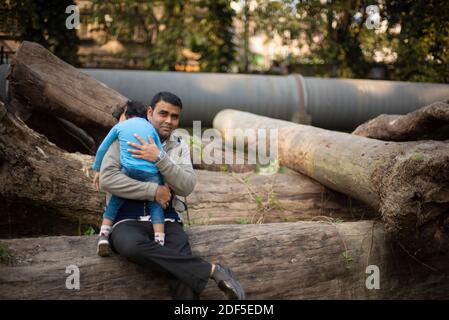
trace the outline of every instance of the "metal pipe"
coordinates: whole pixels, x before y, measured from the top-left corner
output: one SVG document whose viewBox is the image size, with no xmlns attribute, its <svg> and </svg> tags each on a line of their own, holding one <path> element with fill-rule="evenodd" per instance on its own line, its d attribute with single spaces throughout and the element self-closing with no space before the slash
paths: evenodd
<svg viewBox="0 0 449 320">
<path fill-rule="evenodd" d="M 286 120 L 311 118 L 311 124 L 318 127 L 336 130 L 352 130 L 358 125 L 383 113 L 394 114 L 405 114 L 423 106 L 439 100 L 449 99 L 449 85 L 445 84 L 353 79 L 330 79 L 311 77 L 303 77 L 296 74 L 284 76 L 237 74 L 167 72 L 151 71 L 100 69 L 78 69 L 83 72 L 102 82 L 130 99 L 149 103 L 154 94 L 160 91 L 172 91 L 183 100 L 184 110 L 181 120 L 181 126 L 191 126 L 193 120 L 202 120 L 202 127 L 211 127 L 214 116 L 223 108 L 231 108 L 279 119 Z M 0 93 L 5 94 L 6 65 L 1 65 L 0 70 Z"/>
<path fill-rule="evenodd" d="M 130 99 L 137 100 L 148 103 L 155 94 L 160 91 L 171 91 L 180 97 L 183 102 L 184 110 L 181 119 L 181 125 L 191 126 L 193 120 L 202 120 L 202 126 L 211 126 L 214 116 L 222 109 L 230 107 L 280 119 L 290 120 L 292 114 L 298 107 L 299 95 L 295 81 L 291 81 L 292 77 L 267 76 L 239 74 L 195 73 L 144 71 L 93 69 L 80 69 L 81 71 L 106 84 Z"/>
<path fill-rule="evenodd" d="M 260 75 L 204 73 L 193 73 L 92 69 L 79 69 L 111 87 L 129 98 L 149 103 L 153 95 L 159 91 L 171 91 L 180 96 L 185 106 L 181 125 L 191 126 L 193 120 L 201 120 L 203 126 L 211 126 L 214 116 L 223 108 L 232 108 L 283 120 L 291 120 L 307 113 L 311 118 L 311 124 L 318 127 L 337 130 L 351 130 L 360 124 L 383 113 L 394 114 L 404 114 L 436 101 L 449 98 L 449 85 L 445 84 L 353 79 L 330 79 L 292 75 L 284 76 Z"/>
<path fill-rule="evenodd" d="M 305 79 L 305 91 L 307 95 L 306 112 L 311 115 L 313 125 L 324 128 L 339 130 L 353 130 L 359 125 L 381 114 L 405 114 L 436 101 L 449 98 L 449 84 L 426 83 L 374 80 L 348 79 L 323 79 L 310 77 Z"/>
</svg>

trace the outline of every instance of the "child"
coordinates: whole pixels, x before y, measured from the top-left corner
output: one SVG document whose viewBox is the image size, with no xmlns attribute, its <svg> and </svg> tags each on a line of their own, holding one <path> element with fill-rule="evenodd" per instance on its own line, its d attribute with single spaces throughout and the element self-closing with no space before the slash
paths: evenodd
<svg viewBox="0 0 449 320">
<path fill-rule="evenodd" d="M 162 147 L 159 136 L 156 130 L 146 118 L 146 108 L 142 103 L 135 101 L 128 101 L 125 111 L 125 120 L 121 116 L 121 121 L 113 127 L 99 147 L 92 167 L 96 172 L 94 180 L 94 184 L 98 182 L 98 175 L 104 155 L 114 140 L 118 139 L 120 146 L 120 160 L 122 171 L 129 177 L 141 181 L 148 181 L 155 182 L 162 186 L 163 178 L 155 164 L 143 159 L 134 158 L 128 150 L 127 141 L 138 142 L 134 135 L 137 134 L 142 137 L 146 137 L 150 136 L 161 151 Z M 120 208 L 126 200 L 113 195 L 112 196 L 104 211 L 99 240 L 97 246 L 97 253 L 101 256 L 108 256 L 111 252 L 108 239 L 114 221 Z M 155 236 L 155 241 L 163 246 L 165 241 L 164 224 L 164 213 L 162 208 L 157 202 L 149 201 L 146 204 L 146 212 L 150 214 Z"/>
</svg>

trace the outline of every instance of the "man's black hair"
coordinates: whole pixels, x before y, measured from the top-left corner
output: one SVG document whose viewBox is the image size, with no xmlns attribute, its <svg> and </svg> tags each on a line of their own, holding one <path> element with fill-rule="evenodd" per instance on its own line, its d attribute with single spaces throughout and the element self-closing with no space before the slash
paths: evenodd
<svg viewBox="0 0 449 320">
<path fill-rule="evenodd" d="M 142 102 L 136 101 L 128 101 L 127 103 L 125 115 L 127 118 L 132 117 L 136 117 L 147 118 L 147 108 Z"/>
<path fill-rule="evenodd" d="M 164 101 L 178 107 L 182 109 L 182 102 L 180 98 L 176 95 L 170 92 L 169 92 L 161 91 L 163 92 L 158 92 L 152 99 L 150 104 L 153 109 L 154 109 L 157 103 L 161 101 Z"/>
</svg>

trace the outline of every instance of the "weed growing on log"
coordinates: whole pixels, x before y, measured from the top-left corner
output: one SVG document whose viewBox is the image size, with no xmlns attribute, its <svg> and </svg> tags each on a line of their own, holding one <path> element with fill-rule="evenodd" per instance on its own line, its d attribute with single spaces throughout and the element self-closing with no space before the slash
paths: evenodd
<svg viewBox="0 0 449 320">
<path fill-rule="evenodd" d="M 352 257 L 348 251 L 347 250 L 343 252 L 342 255 L 345 260 L 346 264 L 346 268 L 349 269 L 350 269 L 350 264 L 352 261 L 353 260 Z"/>
<path fill-rule="evenodd" d="M 240 219 L 236 219 L 236 223 L 239 224 L 249 224 L 249 221 L 247 219 L 243 218 L 238 218 Z"/>
<path fill-rule="evenodd" d="M 95 235 L 96 233 L 95 229 L 91 226 L 89 226 L 84 232 L 83 234 L 88 236 Z"/>
<path fill-rule="evenodd" d="M 8 258 L 12 255 L 11 254 L 7 248 L 6 247 L 0 246 L 0 259 Z"/>
</svg>

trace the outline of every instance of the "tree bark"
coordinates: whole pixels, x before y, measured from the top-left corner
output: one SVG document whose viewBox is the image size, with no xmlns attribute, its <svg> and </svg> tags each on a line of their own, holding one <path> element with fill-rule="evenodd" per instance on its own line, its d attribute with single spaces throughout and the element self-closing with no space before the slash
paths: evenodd
<svg viewBox="0 0 449 320">
<path fill-rule="evenodd" d="M 394 141 L 407 141 L 429 139 L 431 138 L 441 140 L 449 139 L 449 131 L 447 127 L 449 124 L 449 104 L 446 102 L 436 102 L 432 104 L 421 108 L 405 115 L 391 115 L 383 114 L 359 126 L 354 130 L 353 134 L 381 140 Z"/>
<path fill-rule="evenodd" d="M 449 246 L 449 143 L 437 141 L 401 142 L 386 142 L 339 132 L 335 132 L 317 128 L 269 118 L 234 110 L 223 110 L 214 118 L 214 127 L 220 130 L 228 141 L 232 141 L 233 135 L 232 129 L 240 128 L 251 129 L 277 129 L 279 138 L 278 153 L 281 164 L 306 175 L 332 189 L 355 198 L 368 204 L 380 212 L 387 230 L 408 246 L 423 253 L 433 253 L 437 251 L 447 251 Z M 253 140 L 249 145 L 257 145 Z"/>
<path fill-rule="evenodd" d="M 31 212 L 40 211 L 40 221 L 47 221 L 43 215 L 48 215 L 52 219 L 57 216 L 75 223 L 98 225 L 102 215 L 106 194 L 94 190 L 92 186 L 92 175 L 91 166 L 94 157 L 75 153 L 68 153 L 49 142 L 46 138 L 27 127 L 23 121 L 6 110 L 0 102 L 0 164 L 3 168 L 0 172 L 0 195 L 3 199 L 0 203 L 0 231 L 2 226 L 7 234 L 23 235 L 7 228 L 25 228 L 26 222 L 36 228 L 35 217 Z M 353 220 L 372 216 L 372 209 L 364 204 L 328 190 L 307 177 L 297 174 L 257 175 L 253 173 L 240 174 L 225 172 L 212 172 L 197 170 L 198 182 L 194 192 L 186 199 L 189 206 L 189 218 L 193 224 L 246 223 L 306 220 L 327 216 L 334 219 Z M 46 229 L 42 229 L 49 234 L 56 234 Z M 79 231 L 75 225 L 75 232 Z M 29 207 L 26 211 L 24 205 Z"/>
<path fill-rule="evenodd" d="M 187 229 L 194 254 L 214 263 L 219 263 L 231 267 L 247 292 L 247 299 L 448 299 L 449 295 L 448 258 L 435 261 L 416 261 L 387 238 L 380 223 L 375 224 L 372 220 L 334 224 L 305 222 L 252 225 L 235 225 L 195 226 Z M 64 237 L 0 240 L 0 245 L 5 253 L 0 264 L 0 299 L 170 299 L 165 277 L 116 256 L 101 258 L 95 255 L 96 237 Z M 70 266 L 78 266 L 80 273 L 80 290 L 70 290 L 66 288 L 66 280 L 72 272 L 65 269 Z M 201 297 L 205 299 L 223 299 L 222 294 L 211 280 Z M 373 264 L 379 268 L 379 289 L 368 290 L 365 283 L 376 284 L 372 279 L 373 271 L 366 267 Z"/>
<path fill-rule="evenodd" d="M 0 195 L 11 203 L 29 204 L 35 206 L 41 206 L 73 221 L 78 221 L 86 223 L 98 224 L 105 200 L 104 196 L 94 191 L 91 183 L 92 177 L 91 166 L 93 158 L 87 155 L 65 152 L 47 140 L 45 136 L 39 134 L 28 127 L 22 120 L 6 110 L 4 105 L 0 104 L 0 179 L 2 183 L 0 187 Z M 19 213 L 12 212 L 13 217 Z"/>
<path fill-rule="evenodd" d="M 109 130 L 117 121 L 113 116 L 114 112 L 125 106 L 127 98 L 61 60 L 40 45 L 32 42 L 24 41 L 14 55 L 11 65 L 11 71 L 9 76 L 11 100 L 9 106 L 13 112 L 17 113 L 26 123 L 35 110 L 52 118 L 58 117 L 69 121 L 86 132 L 99 144 Z M 50 121 L 46 124 L 50 126 L 55 124 Z"/>
<path fill-rule="evenodd" d="M 249 163 L 247 157 L 244 153 L 237 155 L 232 148 L 228 147 L 220 141 L 213 141 L 203 140 L 201 147 L 194 144 L 191 149 L 192 150 L 191 155 L 193 166 L 196 169 L 211 171 L 228 172 L 241 173 L 252 172 L 256 172 L 257 164 Z M 236 156 L 240 156 L 244 160 L 244 164 L 238 164 L 233 161 L 231 163 L 227 163 L 225 155 L 228 152 Z M 198 155 L 201 151 L 201 163 L 195 163 L 194 151 L 198 150 Z M 206 163 L 205 156 L 213 160 L 212 163 Z M 206 162 L 210 162 L 209 160 Z"/>
<path fill-rule="evenodd" d="M 22 120 L 12 114 L 0 103 L 0 164 L 2 168 L 0 172 L 0 196 L 6 201 L 0 201 L 0 207 L 5 207 L 0 216 L 0 227 L 17 224 L 23 226 L 23 222 L 36 223 L 29 219 L 30 215 L 17 212 L 24 211 L 24 205 L 28 205 L 33 211 L 48 212 L 49 217 L 60 216 L 76 223 L 98 225 L 101 218 L 105 201 L 105 194 L 94 190 L 92 186 L 93 173 L 90 168 L 94 157 L 77 153 L 68 153 L 49 142 L 46 138 L 27 127 Z M 248 223 L 318 219 L 322 216 L 328 216 L 335 219 L 352 220 L 372 216 L 372 210 L 364 204 L 330 191 L 308 178 L 298 174 L 257 175 L 252 173 L 241 174 L 221 172 L 212 172 L 197 170 L 198 182 L 195 190 L 187 199 L 191 222 L 195 224 L 239 223 Z"/>
<path fill-rule="evenodd" d="M 282 174 L 262 175 L 251 173 L 239 174 L 233 173 L 213 172 L 197 170 L 198 182 L 194 191 L 187 199 L 189 207 L 189 214 L 192 224 L 260 223 L 279 222 L 290 222 L 302 220 L 317 220 L 324 219 L 342 221 L 351 221 L 375 217 L 375 211 L 366 204 L 326 188 L 315 181 L 301 174 Z"/>
</svg>

